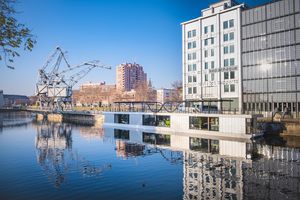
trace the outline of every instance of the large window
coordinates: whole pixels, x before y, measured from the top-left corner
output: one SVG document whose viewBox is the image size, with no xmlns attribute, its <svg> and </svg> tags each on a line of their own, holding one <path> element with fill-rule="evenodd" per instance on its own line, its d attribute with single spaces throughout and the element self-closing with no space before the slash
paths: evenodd
<svg viewBox="0 0 300 200">
<path fill-rule="evenodd" d="M 225 93 L 229 92 L 229 85 L 224 85 L 224 91 Z"/>
<path fill-rule="evenodd" d="M 129 124 L 129 114 L 115 114 L 114 117 L 114 123 L 125 124 Z"/>
<path fill-rule="evenodd" d="M 219 153 L 219 140 L 206 139 L 202 138 L 198 138 L 190 137 L 190 150 L 199 151 L 204 153 L 208 153 L 217 154 Z"/>
<path fill-rule="evenodd" d="M 159 134 L 153 133 L 143 132 L 143 142 L 145 143 L 159 145 L 170 146 L 170 135 L 163 134 Z"/>
<path fill-rule="evenodd" d="M 227 33 L 223 35 L 223 40 L 224 42 L 232 40 L 234 40 L 234 32 L 230 32 L 232 33 Z"/>
<path fill-rule="evenodd" d="M 230 19 L 232 20 L 224 21 L 223 24 L 223 29 L 226 29 L 234 27 L 234 19 Z"/>
<path fill-rule="evenodd" d="M 195 30 L 188 31 L 188 38 L 195 37 L 196 35 L 196 30 L 194 29 Z"/>
<path fill-rule="evenodd" d="M 189 128 L 191 129 L 208 130 L 208 118 L 206 117 L 200 117 L 194 116 L 190 116 L 189 119 Z"/>
<path fill-rule="evenodd" d="M 119 139 L 124 139 L 128 140 L 130 139 L 129 134 L 129 130 L 114 129 L 114 138 Z"/>
<path fill-rule="evenodd" d="M 143 125 L 148 126 L 153 126 L 166 127 L 170 127 L 170 116 L 164 115 L 143 115 Z M 192 88 L 191 89 L 192 91 Z"/>
</svg>

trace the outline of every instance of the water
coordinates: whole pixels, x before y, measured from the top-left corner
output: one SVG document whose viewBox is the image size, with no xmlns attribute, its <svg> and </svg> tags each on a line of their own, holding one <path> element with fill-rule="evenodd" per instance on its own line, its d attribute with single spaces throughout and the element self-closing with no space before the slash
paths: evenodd
<svg viewBox="0 0 300 200">
<path fill-rule="evenodd" d="M 38 122 L 27 123 L 31 116 L 27 115 L 7 115 L 2 117 L 2 121 L 9 121 L 10 126 L 4 126 L 0 131 L 0 199 L 299 199 L 300 191 L 300 149 L 262 144 L 254 145 L 248 142 L 240 142 L 192 138 L 182 135 L 173 136 L 164 134 L 144 133 L 138 130 L 129 131 L 111 128 L 92 127 L 58 123 Z M 178 148 L 187 141 L 192 142 L 193 151 Z M 11 123 L 15 118 L 18 126 L 13 126 Z M 257 155 L 255 159 L 246 159 L 253 155 Z"/>
</svg>

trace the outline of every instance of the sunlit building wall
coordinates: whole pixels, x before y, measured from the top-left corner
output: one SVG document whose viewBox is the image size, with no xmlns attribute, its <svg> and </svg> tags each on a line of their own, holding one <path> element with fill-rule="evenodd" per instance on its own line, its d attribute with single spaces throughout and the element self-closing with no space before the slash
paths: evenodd
<svg viewBox="0 0 300 200">
<path fill-rule="evenodd" d="M 242 4 L 237 4 L 235 1 L 227 0 L 210 5 L 208 8 L 201 11 L 202 15 L 198 18 L 182 23 L 182 47 L 183 52 L 182 56 L 183 60 L 183 96 L 184 100 L 221 100 L 223 99 L 232 100 L 231 109 L 241 110 L 241 54 L 240 50 L 241 44 L 240 27 L 241 10 L 245 6 Z M 223 104 L 222 109 L 228 109 L 228 105 Z M 218 104 L 220 109 L 221 103 Z"/>
</svg>

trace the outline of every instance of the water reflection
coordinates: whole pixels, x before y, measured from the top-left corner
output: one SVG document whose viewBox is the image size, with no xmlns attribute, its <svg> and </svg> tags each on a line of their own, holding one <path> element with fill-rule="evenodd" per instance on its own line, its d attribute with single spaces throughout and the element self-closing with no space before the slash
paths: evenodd
<svg viewBox="0 0 300 200">
<path fill-rule="evenodd" d="M 116 145 L 117 154 L 126 157 L 131 155 L 136 156 L 147 156 L 158 152 L 164 159 L 173 164 L 182 164 L 184 173 L 183 184 L 184 192 L 183 199 L 283 199 L 288 197 L 296 200 L 300 193 L 299 189 L 300 181 L 300 150 L 295 148 L 268 145 L 269 141 L 265 141 L 260 143 L 253 143 L 250 141 L 234 141 L 206 138 L 184 135 L 153 133 L 145 132 L 137 130 L 126 130 L 105 128 L 105 133 L 106 137 L 110 137 L 110 132 L 114 132 L 114 138 L 118 138 Z M 256 154 L 260 155 L 260 157 L 252 157 Z M 174 151 L 179 148 L 181 151 Z M 284 142 L 279 144 L 286 144 Z"/>
<path fill-rule="evenodd" d="M 60 187 L 69 172 L 75 169 L 78 171 L 80 171 L 83 176 L 93 176 L 98 175 L 104 171 L 111 168 L 111 164 L 105 164 L 101 166 L 97 166 L 92 162 L 87 160 L 72 149 L 72 127 L 70 124 L 60 123 L 55 123 L 44 121 L 40 122 L 35 123 L 37 129 L 36 140 L 35 140 L 37 156 L 37 161 L 44 171 L 50 180 L 54 183 L 55 187 Z M 92 131 L 93 135 L 95 133 Z M 87 132 L 84 132 L 85 135 Z"/>
<path fill-rule="evenodd" d="M 68 194 L 68 188 L 81 192 L 82 196 L 74 196 L 81 200 L 89 194 L 94 195 L 105 194 L 103 199 L 110 199 L 111 195 L 115 195 L 113 189 L 124 195 L 128 195 L 123 199 L 144 199 L 145 195 L 158 199 L 168 199 L 175 192 L 177 196 L 171 198 L 194 199 L 298 199 L 300 192 L 300 148 L 281 146 L 287 144 L 287 142 L 276 143 L 264 140 L 255 142 L 248 140 L 243 141 L 227 140 L 216 137 L 212 138 L 195 134 L 159 132 L 149 132 L 145 130 L 131 129 L 125 130 L 118 128 L 78 126 L 64 123 L 52 123 L 45 121 L 41 122 L 35 122 L 31 125 L 36 131 L 36 135 L 32 135 L 35 139 L 35 147 L 30 139 L 17 144 L 22 144 L 30 141 L 30 145 L 25 145 L 21 148 L 28 148 L 26 153 L 30 154 L 33 148 L 37 154 L 33 164 L 31 156 L 20 159 L 21 153 L 12 153 L 8 156 L 17 156 L 11 159 L 0 153 L 0 158 L 5 161 L 0 167 L 0 174 L 4 179 L 0 188 L 1 195 L 6 190 L 2 186 L 11 183 L 11 188 L 27 185 L 31 187 L 42 182 L 39 176 L 41 170 L 58 190 L 52 190 L 47 183 L 44 187 L 44 194 L 54 192 L 58 199 L 64 199 Z M 18 128 L 8 134 L 0 135 L 2 143 L 1 152 L 9 152 L 16 147 L 16 138 L 13 134 L 21 132 L 25 129 Z M 22 172 L 23 167 L 33 166 L 38 162 L 38 170 L 34 174 L 36 167 L 26 168 L 30 173 L 29 179 L 23 178 L 27 175 Z M 18 181 L 2 174 L 5 170 L 18 177 Z M 143 186 L 134 187 L 139 181 L 143 182 Z M 30 135 L 18 134 L 17 137 L 30 137 Z M 13 161 L 15 160 L 21 163 L 20 168 Z M 25 195 L 18 198 L 27 198 L 26 193 L 21 193 Z M 166 187 L 162 187 L 158 184 L 164 185 L 172 183 Z M 5 166 L 15 168 L 10 171 Z M 69 187 L 62 187 L 66 182 Z M 19 171 L 21 171 L 18 175 L 14 173 Z M 8 141 L 9 145 L 3 145 Z M 31 191 L 27 193 L 35 194 Z M 72 180 L 67 182 L 68 178 Z"/>
<path fill-rule="evenodd" d="M 33 117 L 30 113 L 26 112 L 0 112 L 0 132 L 4 131 L 3 130 L 3 128 L 9 128 L 17 126 L 26 126 L 32 122 L 33 118 Z"/>
</svg>

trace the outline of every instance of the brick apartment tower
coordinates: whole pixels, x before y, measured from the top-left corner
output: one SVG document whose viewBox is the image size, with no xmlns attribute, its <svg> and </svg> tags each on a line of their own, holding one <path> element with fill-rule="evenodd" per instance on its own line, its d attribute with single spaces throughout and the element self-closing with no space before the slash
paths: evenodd
<svg viewBox="0 0 300 200">
<path fill-rule="evenodd" d="M 129 91 L 136 88 L 139 84 L 146 84 L 147 82 L 147 75 L 144 71 L 142 66 L 138 64 L 134 63 L 125 63 L 117 66 L 116 73 L 116 78 L 117 86 L 116 86 L 118 91 Z"/>
</svg>

